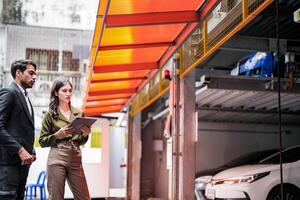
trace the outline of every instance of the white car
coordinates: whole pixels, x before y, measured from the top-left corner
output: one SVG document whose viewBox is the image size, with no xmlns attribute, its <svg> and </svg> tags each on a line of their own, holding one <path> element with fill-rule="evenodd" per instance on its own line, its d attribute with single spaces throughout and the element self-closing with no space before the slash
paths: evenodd
<svg viewBox="0 0 300 200">
<path fill-rule="evenodd" d="M 218 173 L 227 169 L 243 165 L 250 164 L 256 164 L 260 162 L 262 160 L 279 151 L 276 149 L 269 149 L 267 150 L 262 150 L 248 153 L 240 156 L 223 165 L 216 168 L 206 170 L 202 171 L 196 173 L 195 186 L 195 191 L 196 199 L 199 200 L 206 200 L 205 196 L 205 192 L 206 184 L 210 182 L 212 177 Z"/>
<path fill-rule="evenodd" d="M 250 165 L 246 165 L 228 169 L 219 173 L 214 176 L 211 181 L 206 187 L 205 194 L 208 199 L 224 199 L 266 200 L 280 200 L 280 168 L 279 153 L 277 153 L 263 160 L 258 164 Z M 300 144 L 286 149 L 282 152 L 283 168 L 284 198 L 284 200 L 300 200 Z"/>
</svg>

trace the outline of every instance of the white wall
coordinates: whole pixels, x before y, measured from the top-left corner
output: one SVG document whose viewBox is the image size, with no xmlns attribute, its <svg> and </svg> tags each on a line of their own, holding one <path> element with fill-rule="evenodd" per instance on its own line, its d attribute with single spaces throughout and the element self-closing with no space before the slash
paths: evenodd
<svg viewBox="0 0 300 200">
<path fill-rule="evenodd" d="M 95 18 L 98 6 L 98 0 L 66 0 L 62 1 L 58 0 L 46 1 L 34 0 L 26 1 L 22 0 L 23 6 L 23 13 L 28 13 L 24 17 L 26 24 L 40 26 L 47 26 L 54 27 L 84 29 L 88 29 L 93 30 L 95 23 Z M 77 21 L 72 21 L 72 17 L 77 16 Z"/>
<path fill-rule="evenodd" d="M 125 188 L 125 173 L 124 175 L 125 168 L 121 168 L 120 165 L 125 163 L 128 161 L 126 160 L 125 159 L 125 128 L 117 127 L 111 127 L 110 140 L 110 188 Z"/>
<path fill-rule="evenodd" d="M 219 123 L 199 122 L 198 129 L 198 138 L 196 154 L 196 171 L 203 170 L 219 166 L 227 162 L 236 157 L 248 152 L 279 147 L 278 126 L 272 125 L 249 124 L 227 123 Z M 288 134 L 284 134 L 283 141 L 284 146 L 288 146 L 300 144 L 300 127 L 283 127 L 282 131 L 288 131 Z"/>
</svg>

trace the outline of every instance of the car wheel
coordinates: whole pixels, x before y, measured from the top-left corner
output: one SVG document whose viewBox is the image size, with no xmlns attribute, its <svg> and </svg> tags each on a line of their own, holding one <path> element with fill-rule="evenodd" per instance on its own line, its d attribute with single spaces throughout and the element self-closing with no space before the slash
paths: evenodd
<svg viewBox="0 0 300 200">
<path fill-rule="evenodd" d="M 294 186 L 285 186 L 283 190 L 284 190 L 284 195 L 283 193 L 284 199 L 282 200 L 299 200 L 300 198 L 300 193 L 299 189 Z M 280 186 L 275 188 L 268 194 L 267 200 L 281 200 L 281 195 Z"/>
</svg>

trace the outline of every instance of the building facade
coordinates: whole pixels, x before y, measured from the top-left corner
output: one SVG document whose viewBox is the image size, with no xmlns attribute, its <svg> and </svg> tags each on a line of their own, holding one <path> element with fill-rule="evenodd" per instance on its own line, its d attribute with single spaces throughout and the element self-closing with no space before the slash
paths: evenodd
<svg viewBox="0 0 300 200">
<path fill-rule="evenodd" d="M 30 93 L 32 101 L 37 115 L 41 116 L 48 106 L 50 89 L 54 79 L 61 76 L 68 78 L 72 82 L 74 91 L 72 104 L 80 108 L 85 82 L 85 74 L 87 66 L 89 54 L 89 48 L 92 40 L 96 9 L 97 0 L 72 0 L 60 1 L 54 0 L 50 1 L 28 0 L 0 0 L 0 87 L 6 87 L 12 80 L 10 73 L 10 65 L 14 60 L 23 59 L 30 59 L 37 63 L 38 67 L 38 72 L 37 81 Z"/>
<path fill-rule="evenodd" d="M 1 87 L 5 87 L 11 83 L 12 79 L 10 72 L 10 66 L 13 61 L 19 59 L 32 59 L 38 66 L 36 85 L 30 90 L 31 99 L 37 115 L 42 116 L 47 109 L 49 103 L 50 91 L 53 80 L 59 77 L 64 77 L 70 80 L 73 85 L 73 104 L 78 107 L 81 107 L 81 103 L 84 92 L 85 78 L 85 74 L 87 69 L 89 52 L 89 47 L 92 37 L 92 31 L 66 29 L 17 25 L 2 24 L 0 27 L 0 71 L 1 69 L 0 75 Z"/>
</svg>

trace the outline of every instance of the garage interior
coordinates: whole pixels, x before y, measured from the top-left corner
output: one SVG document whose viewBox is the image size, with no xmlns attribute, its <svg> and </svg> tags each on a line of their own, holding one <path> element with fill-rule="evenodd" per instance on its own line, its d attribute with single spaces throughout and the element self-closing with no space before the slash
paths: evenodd
<svg viewBox="0 0 300 200">
<path fill-rule="evenodd" d="M 245 56 L 252 52 L 277 52 L 276 37 L 275 3 L 273 2 L 249 23 L 215 51 L 215 52 L 198 64 L 193 75 L 195 90 L 195 109 L 197 113 L 197 133 L 194 137 L 196 142 L 195 149 L 195 173 L 219 166 L 240 155 L 257 150 L 279 148 L 278 89 L 278 78 L 275 70 L 272 77 L 233 75 L 238 62 Z M 142 140 L 139 148 L 141 152 L 140 177 L 140 199 L 147 199 L 152 198 L 169 199 L 170 175 L 168 168 L 167 154 L 168 138 L 164 137 L 164 132 L 166 124 L 166 119 L 170 111 L 169 105 L 170 103 L 169 94 L 165 93 L 159 99 L 136 115 L 133 120 L 137 120 L 141 129 L 141 134 L 137 141 Z M 279 45 L 281 73 L 280 83 L 281 87 L 281 115 L 283 147 L 300 144 L 300 137 L 299 133 L 300 127 L 300 92 L 299 69 L 288 71 L 284 55 L 289 52 L 294 54 L 294 61 L 299 68 L 300 60 L 300 26 L 294 22 L 292 16 L 294 9 L 300 7 L 300 1 L 287 0 L 279 2 Z M 202 40 L 197 41 L 197 37 L 201 37 L 200 31 L 196 29 L 192 35 L 187 40 L 184 46 L 189 54 L 196 52 L 196 57 L 204 50 L 198 48 Z M 196 58 L 187 61 L 185 57 L 184 62 L 191 63 L 195 62 Z M 193 170 L 193 167 L 187 167 L 183 170 Z M 293 74 L 292 84 L 289 74 Z"/>
</svg>

